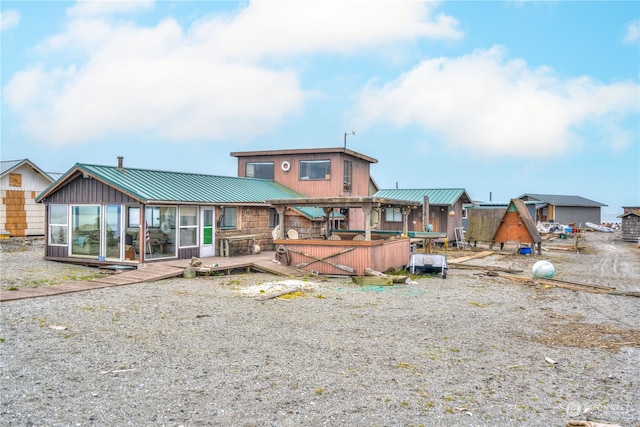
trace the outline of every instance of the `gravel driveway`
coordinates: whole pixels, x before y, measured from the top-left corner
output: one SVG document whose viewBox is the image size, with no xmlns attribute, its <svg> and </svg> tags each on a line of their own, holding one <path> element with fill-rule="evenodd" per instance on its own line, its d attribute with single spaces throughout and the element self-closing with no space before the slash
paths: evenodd
<svg viewBox="0 0 640 427">
<path fill-rule="evenodd" d="M 1 303 L 0 424 L 4 426 L 324 426 L 564 426 L 567 420 L 588 420 L 640 427 L 640 298 L 630 296 L 604 295 L 514 281 L 482 274 L 485 265 L 524 270 L 521 276 L 530 277 L 532 263 L 545 258 L 555 265 L 558 279 L 613 287 L 627 291 L 640 291 L 640 258 L 638 248 L 613 234 L 587 233 L 579 253 L 548 251 L 539 256 L 499 255 L 468 261 L 478 269 L 451 269 L 447 278 L 416 278 L 416 283 L 383 287 L 354 285 L 349 279 L 312 276 L 300 281 L 262 274 L 176 279 Z M 55 277 L 68 272 L 70 266 L 42 260 L 42 246 L 35 241 L 23 251 L 10 251 L 2 244 L 2 289 L 55 282 Z M 259 299 L 278 289 L 298 287 L 301 291 L 287 298 Z M 89 268 L 72 274 L 95 274 Z"/>
</svg>

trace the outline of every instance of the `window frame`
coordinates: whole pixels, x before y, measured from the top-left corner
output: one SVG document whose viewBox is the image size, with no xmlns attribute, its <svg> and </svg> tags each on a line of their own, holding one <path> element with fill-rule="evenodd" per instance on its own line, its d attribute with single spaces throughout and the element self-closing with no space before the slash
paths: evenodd
<svg viewBox="0 0 640 427">
<path fill-rule="evenodd" d="M 237 229 L 237 217 L 238 211 L 237 207 L 233 206 L 227 207 L 220 207 L 221 213 L 220 217 L 218 221 L 218 225 L 221 230 L 233 230 Z"/>
<path fill-rule="evenodd" d="M 323 159 L 321 160 L 300 160 L 298 165 L 299 173 L 299 181 L 327 181 L 331 179 L 331 159 Z M 319 172 L 317 170 L 315 175 L 310 173 L 312 172 L 311 167 L 314 165 L 319 165 L 321 164 L 325 164 L 329 165 L 324 169 L 324 175 L 317 177 L 314 176 Z"/>
<path fill-rule="evenodd" d="M 402 222 L 402 213 L 401 209 L 397 208 L 385 208 L 385 222 L 392 223 L 398 223 Z M 391 216 L 390 214 L 391 211 Z"/>
<path fill-rule="evenodd" d="M 245 177 L 250 178 L 270 180 L 274 180 L 275 173 L 274 171 L 275 165 L 274 167 L 274 162 L 266 162 L 245 162 Z M 261 168 L 256 168 L 256 166 L 260 166 L 264 167 L 266 166 L 270 166 L 270 176 L 256 176 L 256 169 L 263 169 Z M 249 170 L 250 166 L 254 166 L 254 170 L 250 175 Z"/>
<path fill-rule="evenodd" d="M 268 224 L 269 229 L 275 229 L 279 223 L 279 217 L 277 212 L 275 208 L 269 208 L 269 226 Z"/>
<path fill-rule="evenodd" d="M 65 204 L 49 204 L 48 221 L 48 242 L 49 246 L 67 246 L 69 241 L 69 206 Z M 64 209 L 64 223 L 60 222 L 54 222 L 52 215 L 52 208 L 59 207 Z M 59 227 L 63 233 L 63 242 L 61 243 L 54 242 L 52 237 L 54 236 L 53 227 Z"/>
<path fill-rule="evenodd" d="M 352 191 L 353 169 L 353 161 L 349 160 L 344 160 L 344 171 L 343 176 L 344 174 L 343 183 L 343 190 L 346 192 L 350 192 Z"/>
<path fill-rule="evenodd" d="M 197 206 L 185 205 L 187 206 L 179 206 L 178 212 L 179 224 L 178 228 L 179 228 L 178 236 L 179 240 L 178 244 L 180 248 L 196 247 L 199 246 L 199 239 L 198 235 L 199 223 L 198 219 L 199 217 L 199 210 Z M 186 236 L 189 236 L 190 244 L 184 244 L 183 242 L 186 238 Z M 193 210 L 193 212 L 188 214 L 185 212 Z M 186 220 L 191 219 L 190 222 Z"/>
</svg>

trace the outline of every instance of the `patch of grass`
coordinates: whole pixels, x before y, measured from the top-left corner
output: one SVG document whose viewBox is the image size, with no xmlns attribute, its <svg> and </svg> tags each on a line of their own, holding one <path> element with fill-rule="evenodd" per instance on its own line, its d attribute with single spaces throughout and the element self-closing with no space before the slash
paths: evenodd
<svg viewBox="0 0 640 427">
<path fill-rule="evenodd" d="M 478 302 L 472 301 L 468 303 L 470 305 L 482 308 L 486 307 L 486 304 L 485 304 Z"/>
<path fill-rule="evenodd" d="M 297 291 L 296 291 L 280 296 L 280 298 L 285 299 L 291 299 L 303 296 L 304 294 L 304 292 L 299 290 Z"/>
</svg>

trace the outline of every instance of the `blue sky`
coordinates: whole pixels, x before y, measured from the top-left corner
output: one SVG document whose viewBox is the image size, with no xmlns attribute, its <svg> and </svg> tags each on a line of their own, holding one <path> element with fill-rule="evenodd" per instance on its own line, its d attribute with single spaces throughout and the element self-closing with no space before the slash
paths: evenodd
<svg viewBox="0 0 640 427">
<path fill-rule="evenodd" d="M 2 160 L 28 158 L 47 172 L 65 172 L 76 163 L 117 164 L 117 156 L 125 156 L 125 166 L 235 176 L 237 159 L 228 154 L 233 151 L 343 146 L 347 131 L 347 147 L 377 159 L 371 173 L 379 188 L 465 188 L 475 201 L 506 201 L 525 193 L 579 195 L 608 205 L 604 213 L 621 214 L 621 206 L 640 206 L 640 8 L 637 2 L 511 1 L 437 2 L 399 1 L 276 1 L 250 2 L 125 2 L 1 1 Z"/>
</svg>

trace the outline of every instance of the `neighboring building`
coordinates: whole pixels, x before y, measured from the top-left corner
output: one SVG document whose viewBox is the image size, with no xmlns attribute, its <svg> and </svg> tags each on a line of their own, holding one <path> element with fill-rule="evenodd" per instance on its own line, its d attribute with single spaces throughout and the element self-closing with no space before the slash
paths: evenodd
<svg viewBox="0 0 640 427">
<path fill-rule="evenodd" d="M 338 197 L 369 196 L 376 187 L 370 176 L 370 164 L 377 163 L 376 159 L 345 148 L 315 148 L 313 149 L 292 149 L 238 152 L 233 152 L 229 155 L 238 158 L 238 176 L 272 180 L 308 197 Z M 342 212 L 346 216 L 345 223 L 349 228 L 364 229 L 364 215 L 361 209 L 352 208 Z"/>
<path fill-rule="evenodd" d="M 620 216 L 621 220 L 621 238 L 626 241 L 638 242 L 640 245 L 640 210 L 629 210 L 629 211 Z"/>
<path fill-rule="evenodd" d="M 118 157 L 118 166 L 77 164 L 39 195 L 36 200 L 46 205 L 46 236 L 45 257 L 49 259 L 76 261 L 90 260 L 107 263 L 115 263 L 131 261 L 141 263 L 148 260 L 215 256 L 219 251 L 220 239 L 235 236 L 255 235 L 255 243 L 268 250 L 273 241 L 272 232 L 279 220 L 274 208 L 264 202 L 268 199 L 280 199 L 297 198 L 301 195 L 273 181 L 249 178 L 228 177 L 128 168 L 124 167 L 122 157 Z M 292 218 L 304 218 L 308 224 L 314 221 L 319 231 L 324 225 L 323 212 L 320 208 L 318 218 L 313 218 L 314 211 L 306 210 L 298 215 L 287 215 Z"/>
<path fill-rule="evenodd" d="M 0 232 L 5 232 L 14 237 L 40 236 L 45 234 L 45 213 L 44 206 L 37 204 L 35 200 L 38 194 L 50 185 L 54 180 L 52 176 L 42 170 L 28 159 L 1 161 L 1 182 L 0 186 L 2 202 L 0 209 Z"/>
<path fill-rule="evenodd" d="M 451 241 L 455 240 L 454 228 L 463 227 L 463 222 L 467 216 L 466 206 L 472 202 L 465 189 L 458 188 L 450 189 L 381 189 L 373 195 L 378 198 L 413 201 L 417 208 L 410 211 L 408 221 L 409 231 L 426 231 L 429 227 L 432 232 L 447 232 L 447 238 Z M 399 208 L 388 208 L 379 213 L 379 223 L 376 228 L 383 230 L 402 230 L 402 216 Z M 426 215 L 428 219 L 424 220 Z"/>
<path fill-rule="evenodd" d="M 608 205 L 579 196 L 565 195 L 529 194 L 524 194 L 517 198 L 524 201 L 536 201 L 535 216 L 532 218 L 537 222 L 555 222 L 561 224 L 575 224 L 576 227 L 582 227 L 588 222 L 599 224 L 601 223 L 601 208 Z"/>
<path fill-rule="evenodd" d="M 541 255 L 541 244 L 542 238 L 524 202 L 518 199 L 512 199 L 507 207 L 501 220 L 499 223 L 492 241 L 494 243 L 500 243 L 500 248 L 503 249 L 505 243 L 511 242 L 517 244 L 519 248 L 523 246 L 528 246 L 533 250 L 537 245 L 537 253 Z"/>
<path fill-rule="evenodd" d="M 476 202 L 472 205 L 467 207 L 466 236 L 466 240 L 474 245 L 478 242 L 488 242 L 493 243 L 493 239 L 507 209 L 511 203 L 485 202 Z M 536 214 L 536 208 L 537 202 L 523 202 L 532 220 Z"/>
<path fill-rule="evenodd" d="M 629 213 L 640 213 L 640 207 L 636 206 L 637 207 L 622 207 L 623 209 L 623 214 L 621 215 L 625 215 Z"/>
</svg>

